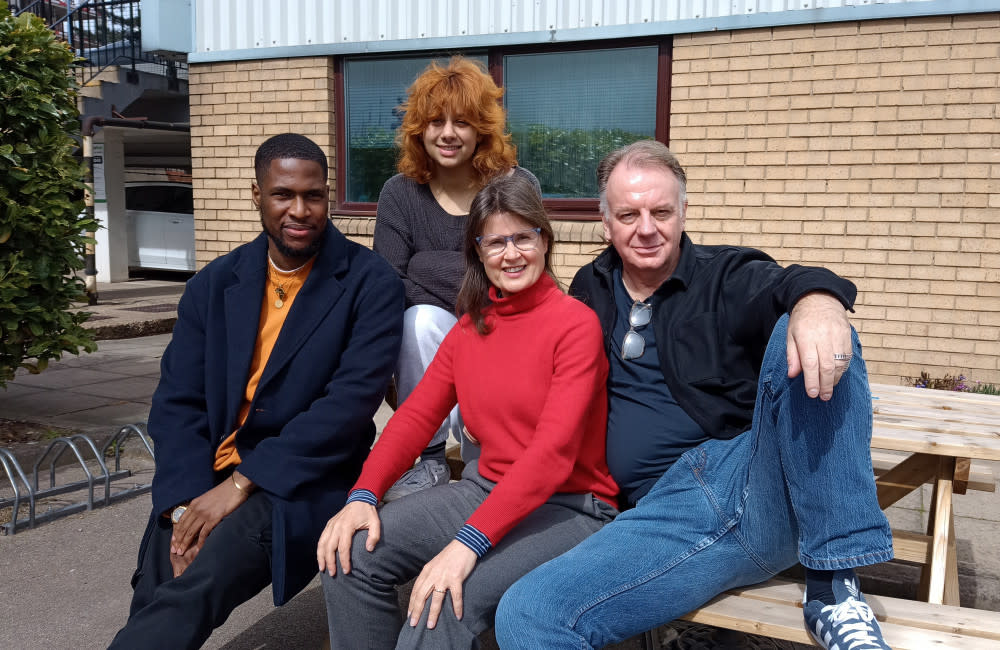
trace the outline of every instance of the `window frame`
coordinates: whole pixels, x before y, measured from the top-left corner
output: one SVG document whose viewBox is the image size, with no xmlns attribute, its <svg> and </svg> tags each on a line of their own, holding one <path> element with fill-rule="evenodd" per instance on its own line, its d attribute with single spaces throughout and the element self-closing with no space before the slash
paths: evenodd
<svg viewBox="0 0 1000 650">
<path fill-rule="evenodd" d="M 672 57 L 672 35 L 628 39 L 611 39 L 543 45 L 533 44 L 483 48 L 473 47 L 444 52 L 400 52 L 393 55 L 378 55 L 370 58 L 392 59 L 415 55 L 425 55 L 437 58 L 445 58 L 454 54 L 475 55 L 485 53 L 488 61 L 488 70 L 497 85 L 503 87 L 503 57 L 510 55 L 556 53 L 649 46 L 658 46 L 658 59 L 656 84 L 655 139 L 669 146 Z M 359 57 L 336 56 L 334 60 L 336 153 L 335 157 L 334 182 L 336 189 L 335 205 L 331 214 L 342 216 L 375 216 L 377 202 L 351 202 L 345 200 L 346 183 L 341 183 L 340 178 L 347 179 L 346 158 L 346 94 L 344 68 L 345 61 Z M 550 217 L 559 220 L 590 221 L 599 220 L 599 199 L 595 198 L 544 199 L 543 203 Z"/>
</svg>

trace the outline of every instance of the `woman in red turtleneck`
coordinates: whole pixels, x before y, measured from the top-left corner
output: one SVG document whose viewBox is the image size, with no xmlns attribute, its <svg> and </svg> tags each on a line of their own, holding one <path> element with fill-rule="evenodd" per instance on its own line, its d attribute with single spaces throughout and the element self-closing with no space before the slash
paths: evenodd
<svg viewBox="0 0 1000 650">
<path fill-rule="evenodd" d="M 490 182 L 473 200 L 465 241 L 467 269 L 458 301 L 463 316 L 445 339 L 419 385 L 391 419 L 364 466 L 345 507 L 330 520 L 319 542 L 317 557 L 326 596 L 332 648 L 469 647 L 474 637 L 491 626 L 496 606 L 506 588 L 531 569 L 576 545 L 614 517 L 616 488 L 605 463 L 606 391 L 607 365 L 600 326 L 593 311 L 563 293 L 553 279 L 549 259 L 554 238 L 536 186 L 518 175 L 509 175 Z M 461 480 L 404 497 L 376 510 L 378 499 L 413 462 L 456 402 L 481 446 L 481 457 L 466 467 Z M 416 576 L 406 618 L 401 630 L 395 588 Z"/>
</svg>

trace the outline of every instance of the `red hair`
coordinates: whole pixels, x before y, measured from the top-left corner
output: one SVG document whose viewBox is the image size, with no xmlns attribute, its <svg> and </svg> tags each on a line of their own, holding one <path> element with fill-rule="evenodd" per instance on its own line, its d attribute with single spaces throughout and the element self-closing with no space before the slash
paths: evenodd
<svg viewBox="0 0 1000 650">
<path fill-rule="evenodd" d="M 491 178 L 516 166 L 516 147 L 512 144 L 510 134 L 505 132 L 505 113 L 499 101 L 503 94 L 480 62 L 460 56 L 453 56 L 445 67 L 433 61 L 408 89 L 407 100 L 399 107 L 405 114 L 396 134 L 396 143 L 400 150 L 400 157 L 397 165 L 398 171 L 422 184 L 429 182 L 434 174 L 422 140 L 424 132 L 431 121 L 445 115 L 464 118 L 481 137 L 472 160 L 473 167 L 482 186 Z"/>
</svg>

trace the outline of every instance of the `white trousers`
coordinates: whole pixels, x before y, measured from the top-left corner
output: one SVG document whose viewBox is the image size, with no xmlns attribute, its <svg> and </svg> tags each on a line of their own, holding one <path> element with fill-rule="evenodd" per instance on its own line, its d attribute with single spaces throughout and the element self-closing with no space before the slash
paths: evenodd
<svg viewBox="0 0 1000 650">
<path fill-rule="evenodd" d="M 433 359 L 444 338 L 457 321 L 455 316 L 436 306 L 424 304 L 409 307 L 404 313 L 403 336 L 396 372 L 396 387 L 398 404 L 402 404 L 416 386 Z M 457 405 L 450 413 L 429 443 L 428 447 L 447 442 L 449 436 L 460 443 L 463 460 L 467 463 L 479 457 L 479 447 L 463 435 L 463 424 Z"/>
</svg>

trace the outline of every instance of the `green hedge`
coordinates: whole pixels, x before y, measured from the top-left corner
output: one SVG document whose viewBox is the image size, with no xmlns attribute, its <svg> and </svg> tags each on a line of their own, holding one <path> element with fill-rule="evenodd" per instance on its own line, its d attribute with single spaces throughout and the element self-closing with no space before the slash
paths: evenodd
<svg viewBox="0 0 1000 650">
<path fill-rule="evenodd" d="M 592 198 L 597 196 L 596 168 L 601 159 L 615 149 L 650 136 L 628 132 L 620 129 L 562 129 L 539 125 L 529 125 L 522 129 L 512 128 L 512 140 L 517 147 L 519 164 L 535 174 L 546 197 L 557 198 Z"/>
<path fill-rule="evenodd" d="M 23 366 L 36 373 L 44 369 L 49 359 L 59 358 L 64 351 L 75 353 L 97 349 L 91 334 L 80 325 L 88 315 L 66 311 L 74 301 L 84 300 L 84 283 L 72 274 L 81 267 L 86 238 L 83 232 L 96 230 L 97 223 L 82 217 L 83 167 L 73 156 L 80 127 L 72 69 L 74 58 L 67 46 L 55 38 L 40 19 L 27 13 L 13 18 L 4 2 L 0 1 L 0 388 L 12 379 L 17 368 Z"/>
</svg>

